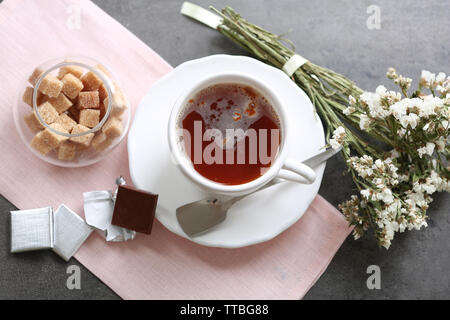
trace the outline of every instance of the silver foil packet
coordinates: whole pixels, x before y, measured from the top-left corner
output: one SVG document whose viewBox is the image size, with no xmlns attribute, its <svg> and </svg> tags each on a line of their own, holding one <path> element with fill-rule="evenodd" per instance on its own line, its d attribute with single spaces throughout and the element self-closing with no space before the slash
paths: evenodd
<svg viewBox="0 0 450 320">
<path fill-rule="evenodd" d="M 106 241 L 119 242 L 131 240 L 135 238 L 136 232 L 128 229 L 112 225 L 111 222 L 113 214 L 115 201 L 117 194 L 117 188 L 113 193 L 111 190 L 93 191 L 83 193 L 85 217 L 87 224 L 103 232 Z M 125 181 L 122 176 L 116 179 L 116 185 L 124 185 Z"/>
</svg>

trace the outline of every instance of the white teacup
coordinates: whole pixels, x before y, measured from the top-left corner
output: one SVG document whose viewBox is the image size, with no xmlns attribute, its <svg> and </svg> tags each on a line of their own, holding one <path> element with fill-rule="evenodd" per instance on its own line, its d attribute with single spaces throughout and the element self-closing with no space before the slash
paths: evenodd
<svg viewBox="0 0 450 320">
<path fill-rule="evenodd" d="M 208 192 L 215 194 L 219 194 L 231 196 L 237 196 L 250 193 L 260 188 L 270 181 L 275 178 L 279 178 L 304 184 L 312 184 L 316 178 L 315 172 L 311 168 L 296 160 L 288 158 L 290 143 L 291 139 L 300 139 L 303 137 L 293 137 L 290 130 L 291 124 L 289 118 L 286 113 L 285 108 L 280 102 L 276 93 L 261 81 L 247 74 L 237 73 L 222 73 L 209 76 L 195 83 L 178 98 L 173 107 L 171 113 L 168 126 L 168 134 L 169 144 L 173 157 L 183 174 L 202 188 Z M 281 140 L 277 154 L 271 166 L 259 177 L 249 182 L 237 185 L 228 185 L 219 183 L 206 178 L 196 171 L 189 156 L 184 150 L 183 142 L 180 138 L 180 117 L 189 99 L 201 90 L 213 85 L 225 83 L 238 84 L 246 85 L 255 89 L 261 93 L 269 102 L 278 116 L 280 123 Z"/>
</svg>

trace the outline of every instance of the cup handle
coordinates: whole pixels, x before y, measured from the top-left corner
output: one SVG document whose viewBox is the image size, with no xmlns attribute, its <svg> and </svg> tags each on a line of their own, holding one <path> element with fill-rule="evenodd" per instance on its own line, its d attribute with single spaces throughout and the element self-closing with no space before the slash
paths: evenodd
<svg viewBox="0 0 450 320">
<path fill-rule="evenodd" d="M 308 166 L 302 163 L 292 159 L 288 158 L 285 162 L 282 169 L 279 172 L 277 176 L 278 177 L 286 180 L 304 184 L 311 184 L 316 180 L 316 175 L 314 170 Z"/>
</svg>

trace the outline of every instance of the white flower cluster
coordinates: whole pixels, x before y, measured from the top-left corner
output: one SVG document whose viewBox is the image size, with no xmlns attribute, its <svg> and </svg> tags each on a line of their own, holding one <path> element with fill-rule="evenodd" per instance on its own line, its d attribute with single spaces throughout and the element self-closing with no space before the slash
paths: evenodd
<svg viewBox="0 0 450 320">
<path fill-rule="evenodd" d="M 360 201 L 359 197 L 353 194 L 350 199 L 339 205 L 339 209 L 340 209 L 346 218 L 354 227 L 353 231 L 353 235 L 355 240 L 359 239 L 369 227 L 367 220 L 362 216 L 361 217 L 359 207 L 363 205 Z"/>
<path fill-rule="evenodd" d="M 432 156 L 433 152 L 434 152 L 435 144 L 430 142 L 427 142 L 425 146 L 417 149 L 418 154 L 421 159 L 425 154 Z"/>
<path fill-rule="evenodd" d="M 343 110 L 343 113 L 348 116 L 348 115 L 352 114 L 356 111 L 356 107 L 357 101 L 351 94 L 349 97 L 349 107 Z"/>
<path fill-rule="evenodd" d="M 361 102 L 367 111 L 367 115 L 372 118 L 383 119 L 391 115 L 392 111 L 390 110 L 390 106 L 395 103 L 401 100 L 401 94 L 397 92 L 392 91 L 388 91 L 384 86 L 381 85 L 377 87 L 375 92 L 364 92 L 360 97 Z M 361 129 L 364 127 L 360 125 Z"/>
<path fill-rule="evenodd" d="M 448 179 L 439 176 L 435 171 L 431 171 L 430 175 L 414 183 L 412 189 L 407 191 L 402 195 L 396 195 L 393 190 L 400 183 L 409 180 L 409 176 L 397 174 L 398 168 L 393 162 L 393 158 L 388 158 L 383 161 L 379 159 L 374 161 L 372 157 L 366 155 L 361 157 L 351 157 L 348 161 L 351 166 L 365 182 L 369 187 L 360 191 L 361 201 L 355 196 L 340 206 L 347 219 L 355 226 L 354 236 L 357 240 L 367 228 L 367 222 L 358 213 L 359 208 L 369 207 L 375 215 L 373 219 L 377 227 L 377 234 L 380 244 L 388 249 L 394 237 L 395 232 L 403 232 L 407 230 L 419 230 L 427 225 L 425 212 L 432 199 L 430 195 L 437 191 L 450 191 L 450 185 Z M 390 154 L 396 154 L 395 150 Z"/>
<path fill-rule="evenodd" d="M 399 177 L 397 173 L 398 169 L 393 163 L 391 157 L 383 161 L 379 159 L 373 161 L 372 157 L 365 155 L 359 158 L 357 157 L 351 157 L 348 161 L 350 165 L 358 174 L 362 178 L 363 178 L 371 184 L 371 188 L 364 189 L 360 191 L 361 195 L 365 201 L 381 201 L 386 204 L 390 204 L 394 202 L 394 197 L 391 188 L 399 184 Z"/>
<path fill-rule="evenodd" d="M 331 140 L 330 138 L 330 144 L 333 149 L 339 149 L 343 144 L 345 140 L 345 129 L 341 126 L 340 126 L 334 130 L 333 135 Z"/>
<path fill-rule="evenodd" d="M 350 199 L 339 206 L 346 218 L 354 228 L 353 234 L 356 240 L 369 228 L 373 228 L 377 239 L 380 245 L 389 248 L 396 232 L 403 232 L 407 230 L 419 230 L 426 225 L 426 212 L 432 200 L 431 195 L 437 192 L 450 192 L 448 159 L 450 130 L 450 78 L 443 73 L 435 74 L 426 71 L 422 72 L 419 88 L 408 98 L 408 93 L 412 80 L 397 74 L 396 69 L 390 68 L 386 76 L 400 87 L 401 93 L 387 90 L 384 86 L 378 86 L 374 92 L 364 92 L 358 97 L 349 96 L 349 105 L 343 112 L 349 121 L 366 131 L 368 135 L 393 148 L 390 152 L 379 151 L 379 145 L 372 146 L 369 141 L 356 150 L 362 157 L 351 157 L 348 152 L 348 165 L 359 191 L 359 195 L 353 195 Z M 345 142 L 345 131 L 342 127 L 333 132 L 333 145 L 337 146 L 346 143 L 351 147 L 351 142 Z M 429 94 L 423 93 L 424 89 L 429 89 Z"/>
<path fill-rule="evenodd" d="M 446 77 L 445 73 L 441 72 L 436 75 L 426 70 L 423 70 L 421 74 L 420 83 L 422 87 L 430 89 L 435 90 L 442 96 L 446 96 L 450 91 L 450 76 Z"/>
<path fill-rule="evenodd" d="M 432 170 L 429 176 L 428 176 L 421 182 L 418 181 L 413 184 L 413 191 L 416 193 L 423 193 L 425 192 L 430 195 L 437 191 L 438 192 L 447 191 L 445 192 L 450 192 L 450 181 L 447 179 L 440 176 L 436 171 Z"/>
<path fill-rule="evenodd" d="M 415 151 L 420 158 L 426 155 L 431 157 L 434 151 L 443 152 L 448 144 L 448 131 L 449 129 L 450 77 L 446 77 L 442 72 L 436 75 L 424 70 L 420 82 L 422 87 L 427 88 L 434 89 L 446 95 L 439 97 L 433 95 L 435 94 L 425 95 L 422 94 L 412 98 L 407 98 L 401 99 L 401 94 L 393 91 L 389 91 L 383 86 L 378 86 L 375 92 L 364 92 L 360 97 L 360 104 L 363 111 L 359 118 L 359 125 L 361 130 L 368 130 L 380 123 L 380 120 L 389 120 L 391 116 L 401 126 L 397 126 L 397 133 L 398 137 L 405 139 L 404 144 L 417 144 Z M 408 78 L 397 75 L 395 69 L 390 68 L 387 73 L 387 77 L 410 84 Z M 347 115 L 350 114 L 350 108 L 355 112 L 357 103 L 353 97 L 349 97 L 350 105 L 343 113 Z M 418 140 L 418 134 L 412 134 L 415 129 L 423 131 Z"/>
<path fill-rule="evenodd" d="M 427 119 L 433 116 L 447 116 L 447 110 L 443 108 L 445 102 L 442 98 L 434 97 L 432 95 L 428 95 L 420 98 L 406 98 L 401 100 L 390 106 L 390 112 L 402 125 L 406 129 L 408 125 L 414 130 L 420 120 L 421 119 Z"/>
<path fill-rule="evenodd" d="M 395 119 L 399 121 L 403 128 L 408 128 L 415 129 L 421 119 L 427 119 L 433 116 L 440 116 L 448 118 L 448 109 L 443 107 L 446 102 L 444 99 L 430 95 L 419 97 L 421 98 L 407 98 L 401 99 L 401 95 L 392 91 L 387 91 L 384 86 L 379 86 L 375 93 L 365 92 L 361 95 L 361 101 L 368 111 L 367 114 L 362 114 L 360 121 L 360 129 L 367 130 L 371 122 L 375 120 L 384 119 L 392 115 Z"/>
<path fill-rule="evenodd" d="M 392 79 L 396 79 L 398 76 L 396 71 L 395 68 L 390 67 L 389 69 L 388 67 L 388 70 L 386 74 L 387 78 Z"/>
<path fill-rule="evenodd" d="M 401 99 L 401 94 L 394 91 L 388 91 L 385 87 L 381 85 L 377 87 L 375 92 L 364 92 L 360 97 L 361 104 L 366 111 L 361 118 L 359 127 L 363 130 L 367 130 L 373 119 L 384 119 L 392 115 L 402 124 L 403 128 L 407 128 L 408 124 L 413 130 L 422 117 L 426 119 L 432 116 L 438 116 L 442 110 L 447 113 L 442 115 L 448 118 L 448 110 L 441 107 L 450 100 L 450 77 L 446 77 L 445 73 L 440 72 L 437 76 L 429 71 L 423 70 L 420 82 L 422 87 L 437 91 L 441 97 L 437 97 L 433 94 L 412 98 Z M 399 85 L 402 90 L 406 88 L 409 89 L 412 80 L 397 74 L 394 68 L 390 68 L 387 73 L 388 78 L 393 79 L 395 83 Z M 349 107 L 343 112 L 346 116 L 356 111 L 355 104 L 355 97 L 349 96 Z"/>
<path fill-rule="evenodd" d="M 407 92 L 411 86 L 412 80 L 413 79 L 405 77 L 401 75 L 394 80 L 394 83 L 398 85 L 402 90 L 402 91 Z"/>
</svg>

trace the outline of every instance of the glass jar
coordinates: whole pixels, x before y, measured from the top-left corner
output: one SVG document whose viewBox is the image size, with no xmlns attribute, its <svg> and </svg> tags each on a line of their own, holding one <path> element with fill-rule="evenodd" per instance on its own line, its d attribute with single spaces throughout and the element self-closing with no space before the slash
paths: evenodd
<svg viewBox="0 0 450 320">
<path fill-rule="evenodd" d="M 74 56 L 49 60 L 38 66 L 34 71 L 30 70 L 31 76 L 22 82 L 17 101 L 13 111 L 15 126 L 22 140 L 32 153 L 46 162 L 59 166 L 68 167 L 79 167 L 93 164 L 101 160 L 116 147 L 122 141 L 126 134 L 130 123 L 130 105 L 122 90 L 117 78 L 111 70 L 103 64 L 91 58 L 80 56 Z"/>
</svg>

